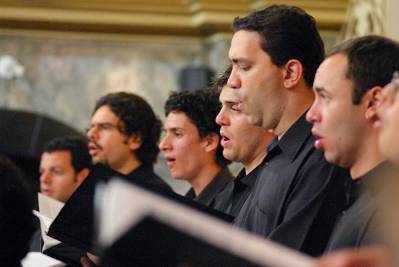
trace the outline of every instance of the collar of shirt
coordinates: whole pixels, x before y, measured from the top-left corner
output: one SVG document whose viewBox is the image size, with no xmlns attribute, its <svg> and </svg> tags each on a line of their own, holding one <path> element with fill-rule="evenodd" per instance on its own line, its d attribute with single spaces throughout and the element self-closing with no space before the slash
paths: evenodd
<svg viewBox="0 0 399 267">
<path fill-rule="evenodd" d="M 208 206 L 216 195 L 218 193 L 225 187 L 227 183 L 233 180 L 233 176 L 232 175 L 227 167 L 223 167 L 219 172 L 212 180 L 202 191 L 197 197 L 192 187 L 185 196 L 191 199 L 194 199 Z"/>
<path fill-rule="evenodd" d="M 282 138 L 278 142 L 277 136 L 273 141 L 270 146 L 270 151 L 273 155 L 274 150 L 281 150 L 282 153 L 286 154 L 292 162 L 296 157 L 304 143 L 308 138 L 313 138 L 311 134 L 311 129 L 312 125 L 306 121 L 306 111 L 287 131 Z M 273 145 L 277 140 L 277 144 L 273 146 Z"/>
<path fill-rule="evenodd" d="M 256 179 L 254 179 L 262 168 L 266 161 L 266 156 L 259 165 L 248 174 L 246 174 L 245 169 L 244 167 L 239 173 L 234 181 L 235 186 L 236 188 L 239 184 L 251 187 L 255 184 Z"/>
<path fill-rule="evenodd" d="M 127 176 L 133 179 L 144 179 L 148 178 L 149 173 L 153 173 L 153 169 L 152 166 L 149 166 L 147 165 L 142 164 L 128 174 L 125 176 Z"/>
</svg>

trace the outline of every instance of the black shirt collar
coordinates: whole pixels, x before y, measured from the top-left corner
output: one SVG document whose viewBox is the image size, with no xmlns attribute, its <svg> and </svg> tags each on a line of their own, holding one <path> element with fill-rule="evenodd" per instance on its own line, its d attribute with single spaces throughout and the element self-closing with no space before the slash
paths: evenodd
<svg viewBox="0 0 399 267">
<path fill-rule="evenodd" d="M 189 198 L 190 199 L 196 199 L 200 201 L 201 202 L 206 202 L 216 193 L 230 181 L 234 178 L 233 177 L 229 170 L 227 166 L 221 169 L 212 180 L 202 191 L 198 196 L 195 193 L 194 189 L 191 187 L 189 191 L 186 193 L 185 197 Z"/>
<path fill-rule="evenodd" d="M 145 179 L 150 174 L 148 173 L 153 173 L 153 168 L 154 167 L 150 166 L 144 164 L 142 164 L 140 165 L 129 173 L 129 174 L 126 175 L 129 177 L 139 179 Z"/>
<path fill-rule="evenodd" d="M 287 155 L 290 160 L 293 161 L 299 152 L 300 152 L 301 148 L 307 139 L 311 137 L 311 129 L 312 125 L 306 121 L 306 111 L 288 130 L 281 139 L 278 143 L 278 147 L 283 153 Z"/>
<path fill-rule="evenodd" d="M 234 181 L 235 184 L 241 183 L 242 184 L 252 187 L 254 184 L 256 180 L 257 179 L 253 179 L 253 177 L 258 175 L 258 173 L 266 161 L 266 157 L 265 156 L 261 163 L 257 166 L 248 174 L 246 174 L 245 169 L 244 167 L 239 173 Z"/>
</svg>

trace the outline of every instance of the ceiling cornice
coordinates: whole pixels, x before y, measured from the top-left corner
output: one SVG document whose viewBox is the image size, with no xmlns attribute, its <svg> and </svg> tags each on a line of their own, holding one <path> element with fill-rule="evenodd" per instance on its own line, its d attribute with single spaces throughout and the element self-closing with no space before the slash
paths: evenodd
<svg viewBox="0 0 399 267">
<path fill-rule="evenodd" d="M 75 32 L 88 32 L 145 34 L 195 36 L 206 37 L 218 32 L 230 32 L 231 24 L 234 17 L 247 15 L 251 10 L 265 7 L 271 4 L 287 4 L 300 6 L 315 17 L 321 30 L 337 30 L 341 28 L 346 18 L 346 8 L 348 0 L 340 0 L 336 1 L 328 0 L 291 0 L 279 1 L 237 0 L 109 0 L 0 0 L 0 28 L 9 29 L 70 31 Z"/>
</svg>

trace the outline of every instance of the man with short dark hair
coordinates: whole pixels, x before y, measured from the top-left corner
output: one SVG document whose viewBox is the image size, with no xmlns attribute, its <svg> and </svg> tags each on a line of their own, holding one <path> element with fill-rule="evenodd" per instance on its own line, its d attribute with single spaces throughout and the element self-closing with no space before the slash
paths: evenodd
<svg viewBox="0 0 399 267">
<path fill-rule="evenodd" d="M 251 125 L 239 108 L 240 102 L 233 89 L 227 86 L 227 82 L 232 68 L 228 68 L 216 81 L 214 90 L 220 91 L 219 99 L 222 105 L 222 107 L 216 118 L 216 122 L 221 126 L 220 133 L 222 138 L 221 143 L 224 157 L 235 162 L 242 163 L 244 167 L 235 179 L 229 183 L 223 191 L 219 193 L 215 201 L 215 208 L 223 212 L 236 216 L 238 214 L 250 193 L 261 171 L 265 167 L 264 160 L 266 153 L 266 148 L 273 138 L 273 134 L 262 128 Z"/>
<path fill-rule="evenodd" d="M 208 206 L 213 206 L 215 197 L 226 185 L 233 178 L 227 167 L 230 162 L 223 157 L 223 149 L 220 144 L 219 126 L 215 123 L 215 118 L 220 109 L 220 104 L 218 100 L 218 93 L 212 90 L 206 89 L 192 92 L 187 91 L 176 93 L 172 93 L 165 104 L 165 112 L 166 118 L 164 124 L 164 128 L 165 134 L 159 145 L 167 162 L 169 168 L 173 177 L 177 179 L 183 179 L 189 182 L 192 187 L 188 192 L 186 196 Z"/>
<path fill-rule="evenodd" d="M 91 167 L 91 158 L 88 152 L 87 143 L 88 142 L 78 137 L 60 137 L 52 140 L 45 145 L 41 156 L 40 165 L 40 183 L 41 193 L 65 203 L 88 175 Z"/>
<path fill-rule="evenodd" d="M 307 120 L 313 124 L 312 132 L 316 139 L 315 144 L 316 149 L 323 150 L 327 161 L 349 169 L 353 181 L 347 205 L 334 230 L 328 245 L 327 250 L 361 246 L 378 243 L 376 236 L 376 198 L 383 192 L 381 184 L 387 177 L 385 171 L 388 166 L 378 148 L 378 129 L 375 129 L 374 124 L 379 121 L 378 108 L 381 103 L 383 87 L 390 82 L 392 72 L 399 68 L 399 44 L 387 38 L 379 36 L 367 36 L 347 41 L 335 47 L 320 66 L 317 72 L 314 84 L 315 101 L 307 115 Z M 368 189 L 364 185 L 369 185 Z"/>
<path fill-rule="evenodd" d="M 87 141 L 80 137 L 69 136 L 67 137 L 58 137 L 49 141 L 44 147 L 41 155 L 39 173 L 40 171 L 40 190 L 42 194 L 50 197 L 62 202 L 66 202 L 85 179 L 88 175 L 92 166 L 91 158 L 88 152 Z M 41 251 L 41 234 L 39 229 L 33 236 L 30 249 L 32 251 Z"/>
<path fill-rule="evenodd" d="M 233 24 L 234 32 L 229 53 L 232 69 L 227 85 L 234 89 L 241 103 L 239 107 L 253 125 L 273 130 L 277 137 L 269 147 L 265 162 L 266 166 L 262 171 L 252 191 L 235 220 L 235 225 L 293 248 L 316 256 L 322 252 L 328 240 L 337 215 L 342 210 L 345 194 L 345 182 L 348 178 L 347 172 L 331 165 L 326 162 L 321 152 L 314 149 L 313 145 L 314 141 L 310 131 L 311 125 L 306 122 L 305 113 L 313 102 L 312 87 L 315 72 L 324 55 L 324 47 L 313 18 L 300 8 L 283 5 L 273 5 L 262 10 L 256 11 L 245 17 L 235 19 Z"/>
<path fill-rule="evenodd" d="M 128 178 L 157 188 L 163 190 L 171 190 L 169 185 L 153 172 L 153 165 L 159 152 L 157 144 L 161 131 L 161 123 L 150 106 L 144 99 L 137 95 L 124 92 L 106 94 L 97 101 L 92 117 L 91 126 L 87 133 L 89 140 L 89 152 L 94 163 L 101 163 L 106 165 L 115 171 L 128 176 Z"/>
<path fill-rule="evenodd" d="M 397 228 L 398 216 L 397 208 L 398 178 L 397 173 L 388 181 L 382 181 L 380 186 L 384 186 L 384 194 L 379 194 L 378 199 L 379 203 L 380 231 L 385 243 L 389 245 L 388 247 L 379 245 L 368 246 L 360 248 L 338 250 L 321 257 L 316 263 L 316 267 L 341 267 L 364 266 L 397 266 L 398 262 L 397 254 L 398 244 L 398 233 Z M 398 95 L 399 85 L 399 73 L 396 69 L 392 81 L 386 85 L 382 91 L 382 100 L 378 108 L 378 113 L 380 121 L 377 120 L 373 125 L 379 130 L 378 137 L 378 147 L 382 156 L 397 166 L 399 162 L 399 148 L 397 140 L 397 133 L 399 130 L 399 99 Z M 377 69 L 373 68 L 369 71 L 380 73 L 381 77 L 386 75 L 381 73 L 392 69 L 392 63 L 397 61 L 398 53 L 392 54 L 392 48 L 381 55 L 380 63 L 375 66 Z M 393 60 L 385 58 L 388 56 L 393 56 Z M 388 64 L 388 70 L 385 67 L 385 59 Z M 380 55 L 369 55 L 376 58 Z M 372 74 L 373 79 L 377 78 Z"/>
</svg>

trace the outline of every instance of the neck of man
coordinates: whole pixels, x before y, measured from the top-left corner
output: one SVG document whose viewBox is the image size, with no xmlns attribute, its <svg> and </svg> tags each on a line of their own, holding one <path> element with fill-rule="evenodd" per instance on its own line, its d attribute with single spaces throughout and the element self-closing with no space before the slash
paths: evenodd
<svg viewBox="0 0 399 267">
<path fill-rule="evenodd" d="M 254 147 L 253 153 L 251 153 L 251 157 L 247 160 L 241 162 L 244 166 L 245 171 L 246 175 L 247 175 L 255 169 L 258 165 L 262 163 L 267 154 L 267 145 L 273 140 L 274 136 L 273 134 L 267 131 L 266 131 L 264 135 L 264 137 L 262 141 Z"/>
<path fill-rule="evenodd" d="M 243 163 L 246 175 L 247 175 L 255 169 L 263 160 L 266 156 L 267 152 L 266 148 L 261 152 L 263 153 L 258 153 L 254 158 L 253 156 L 252 160 L 247 162 L 248 163 Z"/>
<path fill-rule="evenodd" d="M 199 173 L 194 178 L 190 180 L 191 185 L 194 191 L 196 196 L 198 196 L 206 187 L 215 177 L 221 170 L 221 166 L 216 163 L 212 163 L 207 165 L 202 168 L 201 169 Z"/>
<path fill-rule="evenodd" d="M 359 179 L 362 176 L 374 168 L 378 165 L 385 160 L 379 151 L 378 146 L 378 134 L 376 130 L 372 126 L 368 126 L 369 129 L 365 129 L 371 132 L 370 134 L 364 138 L 364 140 L 359 146 L 356 156 L 355 160 L 350 168 L 350 173 L 353 180 Z"/>
<path fill-rule="evenodd" d="M 296 88 L 290 89 L 286 89 L 286 98 L 285 107 L 281 117 L 277 125 L 274 130 L 274 133 L 278 136 L 279 140 L 291 126 L 310 108 L 314 100 L 314 96 L 312 90 L 308 87 L 301 83 Z"/>
<path fill-rule="evenodd" d="M 111 168 L 116 171 L 122 174 L 127 175 L 136 169 L 141 165 L 141 162 L 135 157 L 130 157 L 120 164 L 112 166 L 110 165 Z"/>
</svg>

